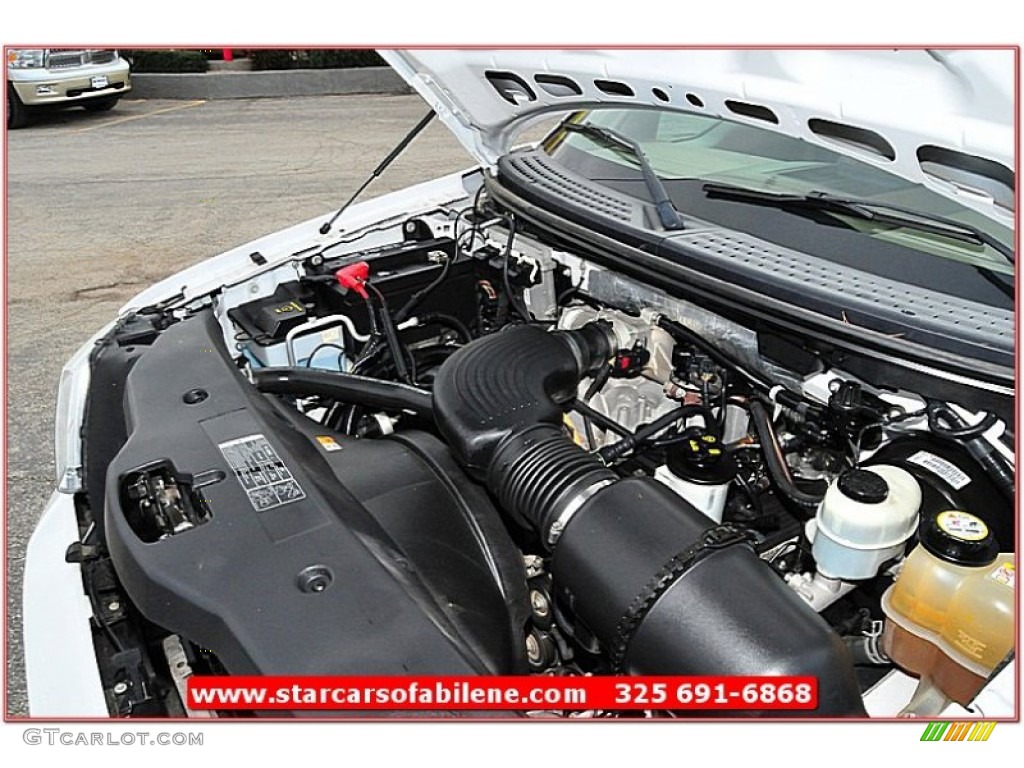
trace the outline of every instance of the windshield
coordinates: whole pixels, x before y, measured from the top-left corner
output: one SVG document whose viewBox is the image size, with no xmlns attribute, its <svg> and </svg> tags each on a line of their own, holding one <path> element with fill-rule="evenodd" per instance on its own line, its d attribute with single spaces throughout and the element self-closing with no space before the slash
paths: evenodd
<svg viewBox="0 0 1024 768">
<path fill-rule="evenodd" d="M 704 115 L 648 109 L 616 109 L 574 114 L 569 121 L 611 129 L 637 142 L 681 214 L 725 226 L 846 265 L 1000 307 L 1012 308 L 1014 266 L 1004 253 L 971 237 L 953 238 L 909 222 L 875 221 L 834 211 L 794 210 L 736 197 L 724 201 L 704 188 L 708 182 L 754 191 L 789 196 L 826 195 L 883 205 L 920 213 L 923 220 L 935 217 L 971 227 L 1012 249 L 1013 230 L 926 188 L 898 177 L 871 164 L 774 131 Z M 543 147 L 562 164 L 592 180 L 639 198 L 649 199 L 635 155 L 581 132 L 555 131 Z M 850 244 L 856 242 L 855 253 L 850 253 Z"/>
</svg>

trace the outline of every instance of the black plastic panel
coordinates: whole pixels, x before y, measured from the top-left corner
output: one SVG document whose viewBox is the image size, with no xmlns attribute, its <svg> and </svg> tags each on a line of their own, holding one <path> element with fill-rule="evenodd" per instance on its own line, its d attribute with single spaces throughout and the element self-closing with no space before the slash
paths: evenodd
<svg viewBox="0 0 1024 768">
<path fill-rule="evenodd" d="M 529 612 L 521 561 L 486 494 L 453 464 L 441 442 L 421 432 L 379 441 L 362 441 L 328 432 L 290 407 L 257 393 L 226 357 L 214 317 L 208 312 L 170 327 L 133 368 L 126 385 L 126 417 L 130 435 L 107 474 L 107 543 L 124 588 L 146 618 L 213 651 L 232 674 L 432 674 L 515 673 L 525 670 L 523 627 Z M 133 532 L 120 505 L 122 483 L 135 469 L 167 462 L 179 478 L 215 478 L 200 488 L 210 516 L 203 524 L 146 544 Z M 188 405 L 182 395 L 201 387 L 209 396 Z"/>
</svg>

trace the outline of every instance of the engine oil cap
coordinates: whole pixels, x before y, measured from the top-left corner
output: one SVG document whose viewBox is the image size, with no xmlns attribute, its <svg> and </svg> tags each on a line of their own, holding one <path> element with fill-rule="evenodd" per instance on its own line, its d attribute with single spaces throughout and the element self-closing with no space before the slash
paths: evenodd
<svg viewBox="0 0 1024 768">
<path fill-rule="evenodd" d="M 842 474 L 838 480 L 838 490 L 846 497 L 857 502 L 867 504 L 879 504 L 885 501 L 889 494 L 889 486 L 884 478 L 873 472 L 861 469 L 852 469 Z"/>
<path fill-rule="evenodd" d="M 997 558 L 999 551 L 998 545 L 987 524 L 980 518 L 970 513 L 958 510 L 947 510 L 937 514 L 923 517 L 919 534 L 922 546 L 929 552 L 940 559 L 956 565 L 971 567 L 987 566 Z"/>
</svg>

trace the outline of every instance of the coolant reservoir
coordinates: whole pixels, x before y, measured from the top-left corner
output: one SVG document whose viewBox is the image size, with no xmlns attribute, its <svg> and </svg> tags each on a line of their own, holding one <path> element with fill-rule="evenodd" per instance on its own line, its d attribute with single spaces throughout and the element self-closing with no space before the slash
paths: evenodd
<svg viewBox="0 0 1024 768">
<path fill-rule="evenodd" d="M 885 592 L 881 605 L 887 617 L 882 648 L 897 665 L 929 682 L 947 698 L 966 706 L 1014 647 L 1014 615 L 1015 555 L 998 553 L 994 537 L 981 519 L 964 511 L 946 511 L 924 519 L 920 531 L 921 544 L 908 556 L 897 582 Z"/>
<path fill-rule="evenodd" d="M 917 528 L 921 496 L 920 487 L 914 477 L 901 468 L 887 465 L 877 465 L 869 468 L 848 470 L 830 485 L 814 520 L 808 523 L 807 534 L 812 543 L 812 552 L 819 574 L 834 579 L 857 580 L 874 577 L 883 563 L 901 554 L 905 543 Z"/>
</svg>

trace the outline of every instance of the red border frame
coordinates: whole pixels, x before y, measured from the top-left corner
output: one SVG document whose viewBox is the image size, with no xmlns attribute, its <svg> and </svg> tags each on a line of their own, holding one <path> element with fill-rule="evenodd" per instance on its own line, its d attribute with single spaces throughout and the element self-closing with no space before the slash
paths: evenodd
<svg viewBox="0 0 1024 768">
<path fill-rule="evenodd" d="M 1014 114 L 1015 144 L 1015 196 L 1019 201 L 1021 189 L 1020 171 L 1021 46 L 1014 44 L 958 44 L 944 43 L 933 45 L 867 44 L 863 45 L 757 44 L 735 45 L 600 44 L 540 45 L 509 44 L 441 45 L 364 44 L 336 46 L 280 43 L 269 45 L 234 43 L 135 45 L 128 43 L 96 43 L 78 44 L 66 42 L 58 43 L 4 44 L 3 51 L 5 64 L 8 49 L 38 47 L 145 49 L 185 48 L 190 50 L 232 48 L 237 50 L 276 49 L 310 50 L 343 48 L 354 49 L 462 50 L 541 50 L 557 48 L 567 50 L 884 50 L 896 48 L 907 50 L 926 50 L 932 48 L 986 50 L 1013 50 L 1015 66 L 1014 96 L 1016 107 Z M 192 725 L 212 723 L 381 722 L 494 722 L 565 723 L 564 719 L 517 719 L 479 717 L 451 719 L 433 718 L 385 718 L 319 717 L 310 719 L 269 717 L 256 720 L 215 718 L 207 720 L 184 718 L 39 718 L 11 715 L 8 708 L 9 694 L 5 677 L 4 683 L 3 722 L 16 724 L 45 723 L 187 723 Z M 717 717 L 712 720 L 702 718 L 637 720 L 591 719 L 572 720 L 577 723 L 671 723 L 675 724 L 719 722 L 748 723 L 903 723 L 917 725 L 946 718 L 758 718 Z M 1019 271 L 1015 275 L 1015 305 L 1014 332 L 1016 344 L 1014 380 L 1014 423 L 1015 455 L 1020 456 L 1022 419 L 1020 405 L 1020 313 L 1021 277 Z M 3 279 L 3 381 L 7 387 L 8 359 L 7 336 L 9 301 L 7 239 L 9 235 L 9 209 L 4 205 Z M 1014 717 L 981 718 L 997 722 L 1021 722 L 1021 671 L 1018 657 L 1015 684 Z M 7 497 L 6 486 L 4 492 L 2 535 L 4 549 L 5 581 L 9 575 Z M 11 439 L 7 430 L 8 402 L 5 390 L 3 401 L 5 443 L 3 447 L 3 470 L 5 485 L 9 477 L 7 440 Z M 8 613 L 5 606 L 3 621 L 3 664 L 8 669 Z M 1021 596 L 1019 587 L 1015 594 L 1017 617 L 1015 648 L 1020 651 L 1020 614 Z M 1014 219 L 1015 251 L 1020 252 L 1020 213 L 1017 207 Z M 4 164 L 3 192 L 5 201 L 9 198 L 7 168 Z M 1017 553 L 1021 545 L 1020 510 L 1018 501 Z M 4 125 L 2 146 L 6 160 L 7 156 L 7 129 Z M 1022 482 L 1018 471 L 1015 486 L 1018 500 Z M 6 109 L 6 88 L 2 98 Z"/>
</svg>

